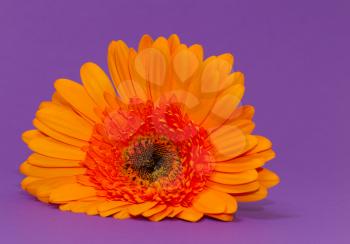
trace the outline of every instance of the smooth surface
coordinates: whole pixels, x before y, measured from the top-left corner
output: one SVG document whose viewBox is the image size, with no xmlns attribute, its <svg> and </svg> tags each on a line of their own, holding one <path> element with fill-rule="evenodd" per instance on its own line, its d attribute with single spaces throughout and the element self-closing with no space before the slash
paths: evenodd
<svg viewBox="0 0 350 244">
<path fill-rule="evenodd" d="M 163 1 L 44 1 L 2 1 L 0 3 L 0 66 L 1 132 L 0 163 L 1 167 L 0 238 L 1 243 L 159 243 L 285 243 L 350 243 L 349 232 L 345 230 L 349 220 L 349 132 L 348 128 L 349 110 L 349 46 L 350 42 L 349 25 L 350 1 L 308 1 L 302 0 L 276 1 L 195 1 L 191 0 Z M 185 43 L 200 43 L 204 45 L 206 56 L 226 52 L 234 52 L 236 68 L 246 74 L 246 94 L 243 103 L 256 105 L 256 132 L 267 136 L 273 141 L 277 156 L 268 166 L 281 176 L 282 183 L 271 191 L 268 200 L 258 203 L 240 205 L 236 221 L 227 223 L 206 219 L 196 224 L 169 220 L 157 223 L 140 220 L 119 221 L 111 218 L 103 218 L 63 212 L 35 200 L 20 189 L 19 183 L 22 177 L 18 171 L 18 166 L 29 155 L 29 151 L 20 139 L 21 132 L 31 127 L 31 121 L 40 102 L 51 97 L 54 80 L 62 77 L 78 80 L 81 63 L 92 60 L 106 68 L 107 44 L 113 39 L 122 39 L 134 46 L 144 32 L 154 36 L 178 33 Z"/>
</svg>

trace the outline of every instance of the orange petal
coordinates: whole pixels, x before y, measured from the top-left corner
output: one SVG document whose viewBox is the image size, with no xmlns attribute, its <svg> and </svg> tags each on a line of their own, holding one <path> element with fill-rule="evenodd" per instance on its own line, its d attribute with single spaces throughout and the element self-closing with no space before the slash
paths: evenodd
<svg viewBox="0 0 350 244">
<path fill-rule="evenodd" d="M 167 206 L 162 204 L 157 204 L 157 205 L 142 213 L 143 216 L 146 217 L 151 217 L 151 216 L 160 212 L 161 212 L 167 208 Z"/>
<path fill-rule="evenodd" d="M 255 181 L 245 184 L 234 185 L 222 184 L 214 182 L 209 181 L 205 184 L 209 187 L 218 191 L 220 191 L 228 193 L 244 193 L 256 191 L 258 188 L 259 190 L 260 185 L 258 181 Z"/>
<path fill-rule="evenodd" d="M 20 172 L 25 175 L 35 177 L 42 178 L 46 178 L 62 176 L 70 176 L 83 174 L 86 172 L 86 168 L 80 167 L 79 169 L 78 167 L 74 168 L 50 168 L 40 167 L 32 165 L 27 162 L 25 162 L 21 164 L 20 168 Z"/>
<path fill-rule="evenodd" d="M 216 160 L 221 161 L 231 159 L 241 154 L 246 150 L 248 142 L 247 143 L 247 138 L 243 131 L 238 128 L 238 127 L 230 125 L 226 125 L 221 127 L 210 135 L 210 139 L 215 147 L 216 151 Z"/>
<path fill-rule="evenodd" d="M 74 202 L 70 202 L 65 204 L 60 205 L 59 208 L 60 210 L 65 211 L 71 211 L 75 213 L 85 213 L 90 206 L 94 204 L 94 202 L 93 202 L 75 201 Z"/>
<path fill-rule="evenodd" d="M 123 206 L 129 205 L 130 204 L 129 202 L 121 201 L 105 201 L 105 202 L 99 205 L 98 210 L 100 212 L 108 211 L 109 210 Z"/>
<path fill-rule="evenodd" d="M 144 34 L 140 40 L 139 43 L 138 47 L 138 51 L 142 51 L 143 49 L 150 48 L 152 46 L 153 42 L 153 40 L 151 36 L 150 35 Z"/>
<path fill-rule="evenodd" d="M 43 137 L 39 138 L 36 138 L 31 140 L 28 145 L 30 149 L 34 151 L 35 152 L 45 155 L 45 156 L 58 158 L 72 160 L 82 160 L 86 157 L 85 156 L 86 153 L 77 147 L 76 147 L 63 143 L 57 141 L 48 137 Z"/>
<path fill-rule="evenodd" d="M 169 206 L 171 207 L 168 207 L 164 210 L 155 214 L 150 217 L 149 216 L 149 220 L 156 222 L 157 222 L 165 218 L 173 211 L 173 207 Z"/>
<path fill-rule="evenodd" d="M 50 105 L 40 109 L 36 114 L 37 119 L 48 127 L 56 131 L 68 136 L 73 137 L 80 140 L 89 141 L 92 133 L 93 128 L 91 124 L 90 124 L 84 119 L 73 111 L 65 108 L 61 106 L 51 103 Z"/>
<path fill-rule="evenodd" d="M 112 95 L 116 96 L 115 91 L 111 82 L 108 77 L 102 69 L 97 65 L 93 63 L 89 62 L 90 63 L 85 63 L 81 68 L 80 73 L 83 84 L 87 92 L 97 105 L 98 105 L 103 108 L 107 105 L 107 104 L 104 98 L 104 93 L 107 92 Z"/>
<path fill-rule="evenodd" d="M 193 201 L 193 207 L 197 210 L 204 213 L 208 213 L 212 214 L 223 213 L 227 211 L 231 212 L 231 213 L 236 211 L 237 205 L 235 200 L 233 197 L 226 193 L 214 190 L 209 188 L 204 190 L 198 194 L 196 198 Z"/>
<path fill-rule="evenodd" d="M 66 184 L 70 184 L 75 182 L 75 177 L 71 176 L 63 176 L 59 177 L 45 178 L 37 181 L 31 182 L 31 183 L 27 185 L 26 190 L 31 194 L 35 196 L 40 199 L 43 198 L 48 199 L 52 191 L 58 187 L 59 187 Z"/>
<path fill-rule="evenodd" d="M 41 138 L 45 136 L 37 130 L 28 130 L 22 133 L 22 140 L 27 144 L 29 144 L 30 141 L 37 138 Z"/>
<path fill-rule="evenodd" d="M 200 212 L 191 207 L 189 208 L 184 208 L 176 217 L 184 220 L 192 222 L 196 222 L 200 220 L 203 216 L 203 213 Z"/>
<path fill-rule="evenodd" d="M 257 144 L 253 149 L 248 152 L 248 154 L 252 154 L 256 153 L 270 149 L 271 149 L 272 145 L 271 141 L 267 138 L 262 136 L 255 135 L 255 136 L 257 140 Z"/>
<path fill-rule="evenodd" d="M 71 201 L 80 199 L 88 197 L 96 196 L 96 191 L 94 188 L 81 185 L 77 183 L 73 183 L 71 184 L 67 184 L 57 188 L 52 191 L 49 198 L 49 201 L 53 203 L 59 203 Z"/>
<path fill-rule="evenodd" d="M 127 210 L 123 210 L 113 215 L 114 218 L 119 219 L 121 220 L 126 219 L 131 217 L 128 212 Z"/>
<path fill-rule="evenodd" d="M 87 208 L 86 213 L 88 215 L 97 215 L 99 213 L 98 208 L 100 205 L 104 203 L 104 201 L 102 200 L 98 201 L 97 201 L 92 204 Z"/>
<path fill-rule="evenodd" d="M 156 202 L 143 202 L 145 203 L 135 204 L 131 205 L 128 209 L 129 214 L 135 216 L 139 215 L 155 206 L 158 203 Z"/>
<path fill-rule="evenodd" d="M 264 168 L 263 168 L 259 170 L 258 171 L 258 180 L 260 183 L 262 185 L 267 188 L 269 188 L 273 187 L 279 183 L 280 181 L 280 179 L 278 175 L 272 171 L 268 169 Z"/>
<path fill-rule="evenodd" d="M 268 193 L 267 189 L 265 187 L 261 186 L 260 186 L 259 190 L 256 191 L 251 193 L 243 194 L 234 195 L 234 196 L 238 202 L 252 202 L 259 201 L 267 197 Z"/>
<path fill-rule="evenodd" d="M 183 211 L 184 207 L 180 206 L 176 206 L 178 207 L 173 207 L 173 211 L 167 216 L 171 218 L 172 218 L 179 214 L 179 213 Z"/>
<path fill-rule="evenodd" d="M 97 106 L 90 97 L 87 93 L 83 86 L 73 81 L 65 79 L 60 79 L 55 82 L 55 87 L 58 93 L 76 110 L 81 113 L 88 118 L 93 121 L 98 122 L 100 121 L 100 118 L 98 118 L 93 109 Z"/>
<path fill-rule="evenodd" d="M 86 146 L 89 144 L 85 141 L 81 140 L 65 135 L 54 130 L 50 128 L 44 124 L 39 120 L 38 119 L 34 119 L 33 121 L 33 125 L 40 131 L 48 136 L 61 142 L 64 143 L 81 148 L 82 147 Z"/>
<path fill-rule="evenodd" d="M 71 168 L 80 168 L 81 166 L 80 161 L 73 160 L 69 160 L 54 158 L 45 156 L 37 153 L 33 153 L 28 157 L 27 162 L 32 165 L 40 167 L 55 168 L 66 168 L 64 167 Z"/>
<path fill-rule="evenodd" d="M 28 176 L 30 177 L 25 177 L 21 182 L 21 188 L 25 190 L 26 190 L 26 187 L 31 183 L 39 180 L 42 178 L 34 177 Z"/>
<path fill-rule="evenodd" d="M 233 220 L 233 214 L 205 214 L 208 216 L 212 218 L 217 219 L 222 221 L 226 221 L 228 222 Z"/>
<path fill-rule="evenodd" d="M 243 184 L 248 183 L 256 180 L 258 176 L 258 173 L 255 171 L 257 170 L 246 170 L 248 171 L 244 171 L 237 173 L 228 173 L 214 172 L 210 177 L 210 179 L 211 181 L 223 184 L 232 184 L 230 185 Z"/>
</svg>

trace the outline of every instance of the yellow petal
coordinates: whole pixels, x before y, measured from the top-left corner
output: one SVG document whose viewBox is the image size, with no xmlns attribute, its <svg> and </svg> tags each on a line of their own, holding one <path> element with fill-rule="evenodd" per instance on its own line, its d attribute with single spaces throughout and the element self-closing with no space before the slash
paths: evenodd
<svg viewBox="0 0 350 244">
<path fill-rule="evenodd" d="M 98 105 L 103 108 L 107 105 L 105 100 L 104 97 L 104 93 L 107 92 L 112 95 L 116 96 L 113 86 L 107 75 L 104 72 L 99 66 L 93 63 L 89 62 L 90 63 L 86 63 L 82 66 L 80 71 L 81 79 L 85 88 L 87 92 L 97 105 Z"/>
<path fill-rule="evenodd" d="M 64 159 L 77 160 L 82 160 L 86 157 L 85 156 L 86 153 L 77 147 L 62 143 L 48 137 L 44 137 L 40 138 L 36 138 L 30 141 L 28 145 L 30 149 L 34 151 L 35 152 L 42 154 L 46 156 Z"/>
<path fill-rule="evenodd" d="M 50 128 L 65 135 L 78 139 L 86 141 L 89 141 L 92 133 L 93 127 L 88 122 L 73 111 L 58 105 L 52 104 L 46 107 L 39 110 L 36 114 L 37 119 L 45 125 Z"/>
<path fill-rule="evenodd" d="M 212 218 L 217 219 L 222 221 L 226 221 L 229 222 L 233 220 L 233 214 L 205 214 L 208 216 Z"/>
<path fill-rule="evenodd" d="M 55 82 L 55 87 L 58 93 L 76 110 L 88 118 L 92 121 L 98 122 L 101 120 L 97 116 L 94 111 L 94 108 L 97 106 L 90 97 L 86 91 L 83 86 L 73 81 L 65 79 L 60 79 Z"/>
<path fill-rule="evenodd" d="M 66 168 L 64 167 L 71 168 L 80 168 L 81 166 L 80 161 L 70 160 L 61 159 L 49 157 L 40 154 L 34 153 L 28 157 L 27 162 L 32 165 L 40 167 L 55 168 Z"/>
<path fill-rule="evenodd" d="M 263 168 L 259 170 L 258 171 L 258 180 L 260 183 L 262 185 L 267 188 L 269 188 L 273 187 L 279 183 L 280 181 L 280 179 L 278 175 L 272 171 L 268 169 L 264 168 Z"/>
<path fill-rule="evenodd" d="M 268 193 L 267 189 L 263 186 L 260 186 L 259 190 L 256 191 L 251 193 L 235 195 L 234 196 L 238 202 L 252 202 L 259 201 L 267 197 Z"/>
<path fill-rule="evenodd" d="M 236 193 L 236 194 L 240 193 L 244 193 L 251 192 L 255 191 L 259 189 L 260 185 L 258 181 L 254 181 L 249 183 L 243 184 L 234 185 L 222 184 L 214 182 L 209 181 L 205 184 L 209 187 L 218 191 L 220 191 L 228 193 Z"/>
<path fill-rule="evenodd" d="M 155 206 L 158 203 L 156 202 L 143 202 L 145 203 L 135 204 L 134 204 L 128 207 L 128 211 L 130 215 L 136 216 L 139 215 Z"/>
<path fill-rule="evenodd" d="M 71 168 L 59 168 L 61 167 L 55 168 L 50 168 L 40 167 L 32 165 L 27 162 L 24 162 L 20 167 L 20 172 L 25 175 L 34 177 L 43 178 L 47 178 L 61 176 L 70 176 L 83 174 L 86 172 L 86 168 L 81 167 Z"/>
<path fill-rule="evenodd" d="M 200 220 L 203 216 L 203 213 L 198 211 L 191 207 L 189 208 L 184 208 L 176 217 L 184 220 L 192 222 L 196 222 Z"/>
<path fill-rule="evenodd" d="M 211 176 L 210 177 L 210 181 L 211 181 L 223 184 L 230 184 L 234 185 L 237 184 L 243 184 L 248 183 L 254 181 L 258 178 L 258 174 L 256 170 L 246 170 L 248 171 L 244 171 L 237 173 L 229 173 L 213 172 Z"/>
<path fill-rule="evenodd" d="M 64 143 L 81 148 L 82 147 L 86 146 L 89 144 L 85 141 L 81 140 L 68 136 L 67 136 L 52 129 L 47 126 L 37 119 L 33 119 L 33 124 L 38 130 L 52 138 Z"/>
<path fill-rule="evenodd" d="M 71 184 L 67 184 L 59 187 L 53 190 L 50 195 L 49 200 L 50 202 L 55 203 L 61 203 L 80 199 L 89 197 L 96 196 L 96 191 L 94 188 L 81 185 L 77 183 L 73 183 Z"/>
</svg>

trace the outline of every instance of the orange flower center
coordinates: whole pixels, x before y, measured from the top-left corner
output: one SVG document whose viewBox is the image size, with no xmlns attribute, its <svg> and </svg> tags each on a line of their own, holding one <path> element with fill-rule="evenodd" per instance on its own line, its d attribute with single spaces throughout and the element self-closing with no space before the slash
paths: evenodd
<svg viewBox="0 0 350 244">
<path fill-rule="evenodd" d="M 156 107 L 151 101 L 143 102 L 133 98 L 127 106 L 113 110 L 107 109 L 104 113 L 103 122 L 96 125 L 87 150 L 87 155 L 83 163 L 88 169 L 86 173 L 100 196 L 104 196 L 112 200 L 120 200 L 138 203 L 152 200 L 169 205 L 175 205 L 190 206 L 194 196 L 201 192 L 213 169 L 212 145 L 209 140 L 207 131 L 194 123 L 185 115 L 181 111 L 180 107 L 174 103 L 163 103 Z"/>
</svg>

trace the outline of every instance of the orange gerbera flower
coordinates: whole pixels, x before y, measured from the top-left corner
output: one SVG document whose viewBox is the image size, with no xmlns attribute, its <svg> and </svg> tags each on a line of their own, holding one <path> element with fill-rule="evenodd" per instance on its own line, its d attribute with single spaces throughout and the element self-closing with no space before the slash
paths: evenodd
<svg viewBox="0 0 350 244">
<path fill-rule="evenodd" d="M 112 41 L 108 51 L 108 64 L 112 81 L 95 63 L 85 63 L 81 69 L 82 85 L 67 79 L 60 79 L 55 82 L 56 91 L 50 100 L 41 103 L 33 123 L 36 129 L 23 132 L 23 139 L 33 152 L 20 168 L 21 172 L 27 176 L 22 182 L 22 187 L 43 202 L 57 204 L 61 210 L 86 213 L 90 215 L 112 216 L 118 220 L 141 215 L 153 221 L 174 217 L 190 221 L 199 221 L 204 215 L 229 222 L 237 208 L 237 202 L 257 201 L 267 197 L 267 189 L 277 184 L 280 179 L 273 172 L 261 167 L 275 156 L 269 140 L 264 137 L 251 134 L 254 127 L 252 120 L 254 107 L 239 105 L 244 92 L 243 73 L 232 71 L 233 57 L 230 53 L 210 57 L 204 60 L 202 47 L 196 44 L 189 47 L 181 43 L 175 34 L 168 38 L 160 37 L 155 40 L 144 34 L 139 44 L 138 51 L 128 47 L 123 41 Z"/>
</svg>

